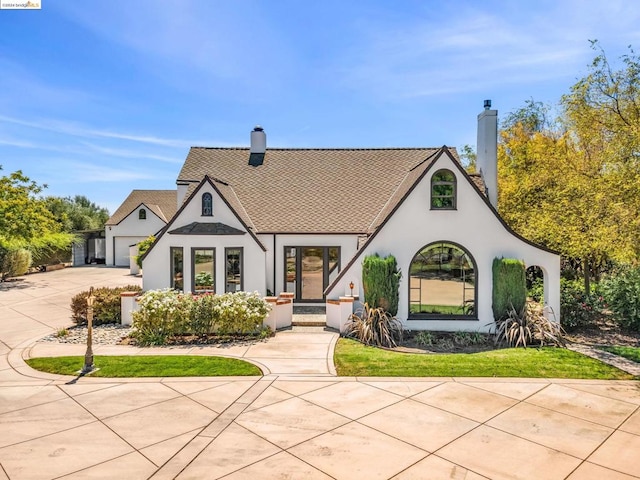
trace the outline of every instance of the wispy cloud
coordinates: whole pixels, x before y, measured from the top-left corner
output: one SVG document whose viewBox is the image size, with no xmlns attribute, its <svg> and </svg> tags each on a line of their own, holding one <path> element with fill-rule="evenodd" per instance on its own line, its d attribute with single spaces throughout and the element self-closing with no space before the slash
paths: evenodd
<svg viewBox="0 0 640 480">
<path fill-rule="evenodd" d="M 474 5 L 456 3 L 455 15 L 436 17 L 427 15 L 405 18 L 395 25 L 385 21 L 364 23 L 359 41 L 335 67 L 343 74 L 345 86 L 382 99 L 393 99 L 440 95 L 500 88 L 516 84 L 529 85 L 552 79 L 575 78 L 591 54 L 587 40 L 594 31 L 592 22 L 597 20 L 600 30 L 620 28 L 620 22 L 627 24 L 640 19 L 637 8 L 630 14 L 617 2 L 613 2 L 620 8 L 613 8 L 617 15 L 608 14 L 602 19 L 596 11 L 586 16 L 580 4 L 572 5 L 582 16 L 569 15 L 569 6 L 545 4 L 525 18 L 519 18 L 507 7 L 481 10 Z M 550 22 L 549 18 L 566 18 L 565 22 Z M 623 21 L 619 16 L 623 11 L 628 14 Z"/>
<path fill-rule="evenodd" d="M 26 127 L 70 135 L 75 137 L 92 138 L 103 138 L 116 139 L 159 146 L 184 148 L 196 145 L 204 145 L 211 142 L 196 140 L 166 138 L 162 138 L 150 135 L 142 135 L 96 129 L 84 126 L 71 122 L 66 122 L 55 120 L 41 120 L 35 121 L 0 115 L 0 122 L 8 123 Z"/>
</svg>

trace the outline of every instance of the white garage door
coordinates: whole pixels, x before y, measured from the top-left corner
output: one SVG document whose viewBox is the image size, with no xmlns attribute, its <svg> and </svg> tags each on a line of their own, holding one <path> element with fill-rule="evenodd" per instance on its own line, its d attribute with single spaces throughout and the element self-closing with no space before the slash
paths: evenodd
<svg viewBox="0 0 640 480">
<path fill-rule="evenodd" d="M 114 237 L 115 243 L 115 266 L 130 266 L 129 247 L 145 239 L 147 237 Z"/>
</svg>

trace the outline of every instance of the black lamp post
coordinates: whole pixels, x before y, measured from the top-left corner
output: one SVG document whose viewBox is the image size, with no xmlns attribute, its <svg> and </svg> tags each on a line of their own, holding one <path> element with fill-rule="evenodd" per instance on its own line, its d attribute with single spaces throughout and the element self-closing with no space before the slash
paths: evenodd
<svg viewBox="0 0 640 480">
<path fill-rule="evenodd" d="M 93 287 L 91 287 L 89 291 L 89 295 L 87 298 L 87 348 L 85 355 L 84 365 L 81 372 L 83 374 L 88 374 L 94 370 L 93 360 L 92 341 L 92 333 L 93 311 L 93 306 L 95 299 L 93 292 Z"/>
</svg>

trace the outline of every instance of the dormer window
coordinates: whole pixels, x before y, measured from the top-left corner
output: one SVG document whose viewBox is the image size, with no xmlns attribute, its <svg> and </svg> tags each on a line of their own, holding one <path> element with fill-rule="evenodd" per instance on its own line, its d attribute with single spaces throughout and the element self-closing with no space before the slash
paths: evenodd
<svg viewBox="0 0 640 480">
<path fill-rule="evenodd" d="M 452 210 L 456 209 L 456 176 L 449 170 L 443 169 L 434 173 L 431 179 L 431 209 L 448 209 Z"/>
<path fill-rule="evenodd" d="M 212 201 L 212 197 L 211 193 L 204 193 L 202 196 L 202 216 L 212 216 L 213 214 Z"/>
<path fill-rule="evenodd" d="M 139 212 L 139 220 L 146 220 L 146 210 L 144 209 L 140 209 Z"/>
</svg>

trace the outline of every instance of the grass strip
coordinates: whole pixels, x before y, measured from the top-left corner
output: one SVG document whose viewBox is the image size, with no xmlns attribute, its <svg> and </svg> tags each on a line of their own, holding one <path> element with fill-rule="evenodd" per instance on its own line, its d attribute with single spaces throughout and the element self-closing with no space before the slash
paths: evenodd
<svg viewBox="0 0 640 480">
<path fill-rule="evenodd" d="M 601 347 L 602 350 L 609 352 L 622 357 L 626 358 L 635 362 L 640 363 L 640 348 L 636 347 L 622 346 L 608 346 L 606 347 Z"/>
<path fill-rule="evenodd" d="M 334 359 L 338 375 L 343 376 L 421 377 L 501 377 L 601 379 L 622 380 L 635 379 L 632 375 L 596 360 L 566 349 L 546 347 L 542 348 L 510 348 L 470 354 L 409 354 L 389 351 L 364 345 L 352 339 L 340 338 L 336 346 Z"/>
<path fill-rule="evenodd" d="M 99 369 L 90 376 L 115 378 L 132 377 L 186 377 L 209 376 L 261 376 L 262 372 L 257 366 L 242 360 L 222 357 L 208 356 L 168 355 L 164 356 L 94 356 L 94 366 Z M 84 356 L 67 356 L 65 357 L 43 357 L 27 359 L 26 363 L 33 369 L 53 374 L 76 375 L 78 371 L 82 369 L 84 362 Z"/>
</svg>

